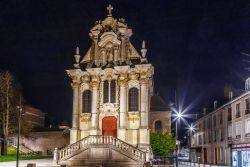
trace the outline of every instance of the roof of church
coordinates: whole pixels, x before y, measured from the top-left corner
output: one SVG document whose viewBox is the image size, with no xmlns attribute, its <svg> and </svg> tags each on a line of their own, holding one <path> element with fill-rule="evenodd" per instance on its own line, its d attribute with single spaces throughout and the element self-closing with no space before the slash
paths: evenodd
<svg viewBox="0 0 250 167">
<path fill-rule="evenodd" d="M 153 95 L 151 98 L 151 102 L 150 111 L 170 111 L 170 108 L 164 100 L 158 95 Z"/>
<path fill-rule="evenodd" d="M 77 48 L 75 56 L 76 63 L 75 66 L 84 70 L 87 68 L 113 68 L 113 66 L 126 65 L 133 66 L 137 64 L 143 64 L 147 63 L 147 59 L 145 58 L 147 50 L 145 47 L 145 41 L 142 42 L 141 55 L 140 55 L 130 41 L 130 37 L 133 35 L 132 29 L 128 28 L 126 21 L 122 18 L 113 18 L 112 13 L 113 7 L 110 5 L 107 7 L 108 13 L 107 17 L 103 20 L 97 20 L 94 26 L 90 30 L 89 35 L 92 41 L 91 47 L 88 50 L 85 55 L 81 57 L 79 53 L 79 48 Z"/>
</svg>

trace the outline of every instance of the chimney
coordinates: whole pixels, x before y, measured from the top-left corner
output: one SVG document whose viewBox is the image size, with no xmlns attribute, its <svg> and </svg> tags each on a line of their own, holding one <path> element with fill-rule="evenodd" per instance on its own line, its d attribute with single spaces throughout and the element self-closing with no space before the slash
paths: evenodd
<svg viewBox="0 0 250 167">
<path fill-rule="evenodd" d="M 230 90 L 229 94 L 228 98 L 229 96 L 229 100 L 230 102 L 233 98 L 233 92 L 231 91 Z"/>
<path fill-rule="evenodd" d="M 214 102 L 214 111 L 217 107 L 217 103 L 218 103 L 216 99 Z"/>
<path fill-rule="evenodd" d="M 206 108 L 203 108 L 203 116 L 207 115 L 206 114 Z"/>
</svg>

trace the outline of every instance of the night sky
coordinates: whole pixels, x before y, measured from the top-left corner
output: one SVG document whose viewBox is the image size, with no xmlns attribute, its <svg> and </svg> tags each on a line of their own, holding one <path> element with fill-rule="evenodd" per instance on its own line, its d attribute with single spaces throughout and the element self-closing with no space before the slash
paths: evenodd
<svg viewBox="0 0 250 167">
<path fill-rule="evenodd" d="M 132 43 L 139 52 L 142 40 L 146 40 L 147 54 L 148 59 L 155 67 L 155 89 L 166 101 L 174 101 L 174 90 L 178 90 L 178 97 L 183 100 L 185 107 L 194 101 L 194 108 L 188 112 L 193 113 L 199 113 L 208 100 L 213 100 L 223 96 L 223 86 L 230 83 L 235 87 L 244 89 L 244 80 L 249 73 L 243 69 L 248 65 L 241 60 L 248 58 L 240 52 L 250 53 L 250 1 L 236 0 L 161 0 L 154 1 L 150 0 L 119 0 L 115 1 L 93 0 L 0 0 L 0 69 L 12 72 L 23 87 L 23 93 L 28 103 L 47 113 L 50 118 L 54 119 L 55 124 L 63 120 L 71 122 L 72 104 L 72 92 L 69 78 L 66 74 L 65 70 L 73 67 L 75 48 L 79 45 L 81 57 L 85 54 L 91 45 L 88 35 L 89 31 L 94 25 L 95 21 L 104 19 L 107 14 L 106 6 L 110 3 L 114 6 L 113 16 L 117 18 L 125 18 L 129 27 L 133 29 Z"/>
</svg>

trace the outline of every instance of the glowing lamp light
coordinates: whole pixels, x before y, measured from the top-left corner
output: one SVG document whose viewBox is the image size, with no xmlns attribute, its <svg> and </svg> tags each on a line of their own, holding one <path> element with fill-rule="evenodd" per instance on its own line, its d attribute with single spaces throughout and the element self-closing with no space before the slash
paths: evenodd
<svg viewBox="0 0 250 167">
<path fill-rule="evenodd" d="M 177 118 L 182 118 L 182 113 L 178 113 L 176 114 Z"/>
</svg>

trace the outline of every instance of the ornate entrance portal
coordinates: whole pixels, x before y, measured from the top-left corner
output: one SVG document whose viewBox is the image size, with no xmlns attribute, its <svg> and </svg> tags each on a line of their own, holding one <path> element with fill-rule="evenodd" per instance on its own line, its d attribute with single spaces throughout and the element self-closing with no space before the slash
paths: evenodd
<svg viewBox="0 0 250 167">
<path fill-rule="evenodd" d="M 103 118 L 102 121 L 102 135 L 106 136 L 110 136 L 117 137 L 117 121 L 116 117 L 112 116 L 107 116 Z"/>
</svg>

